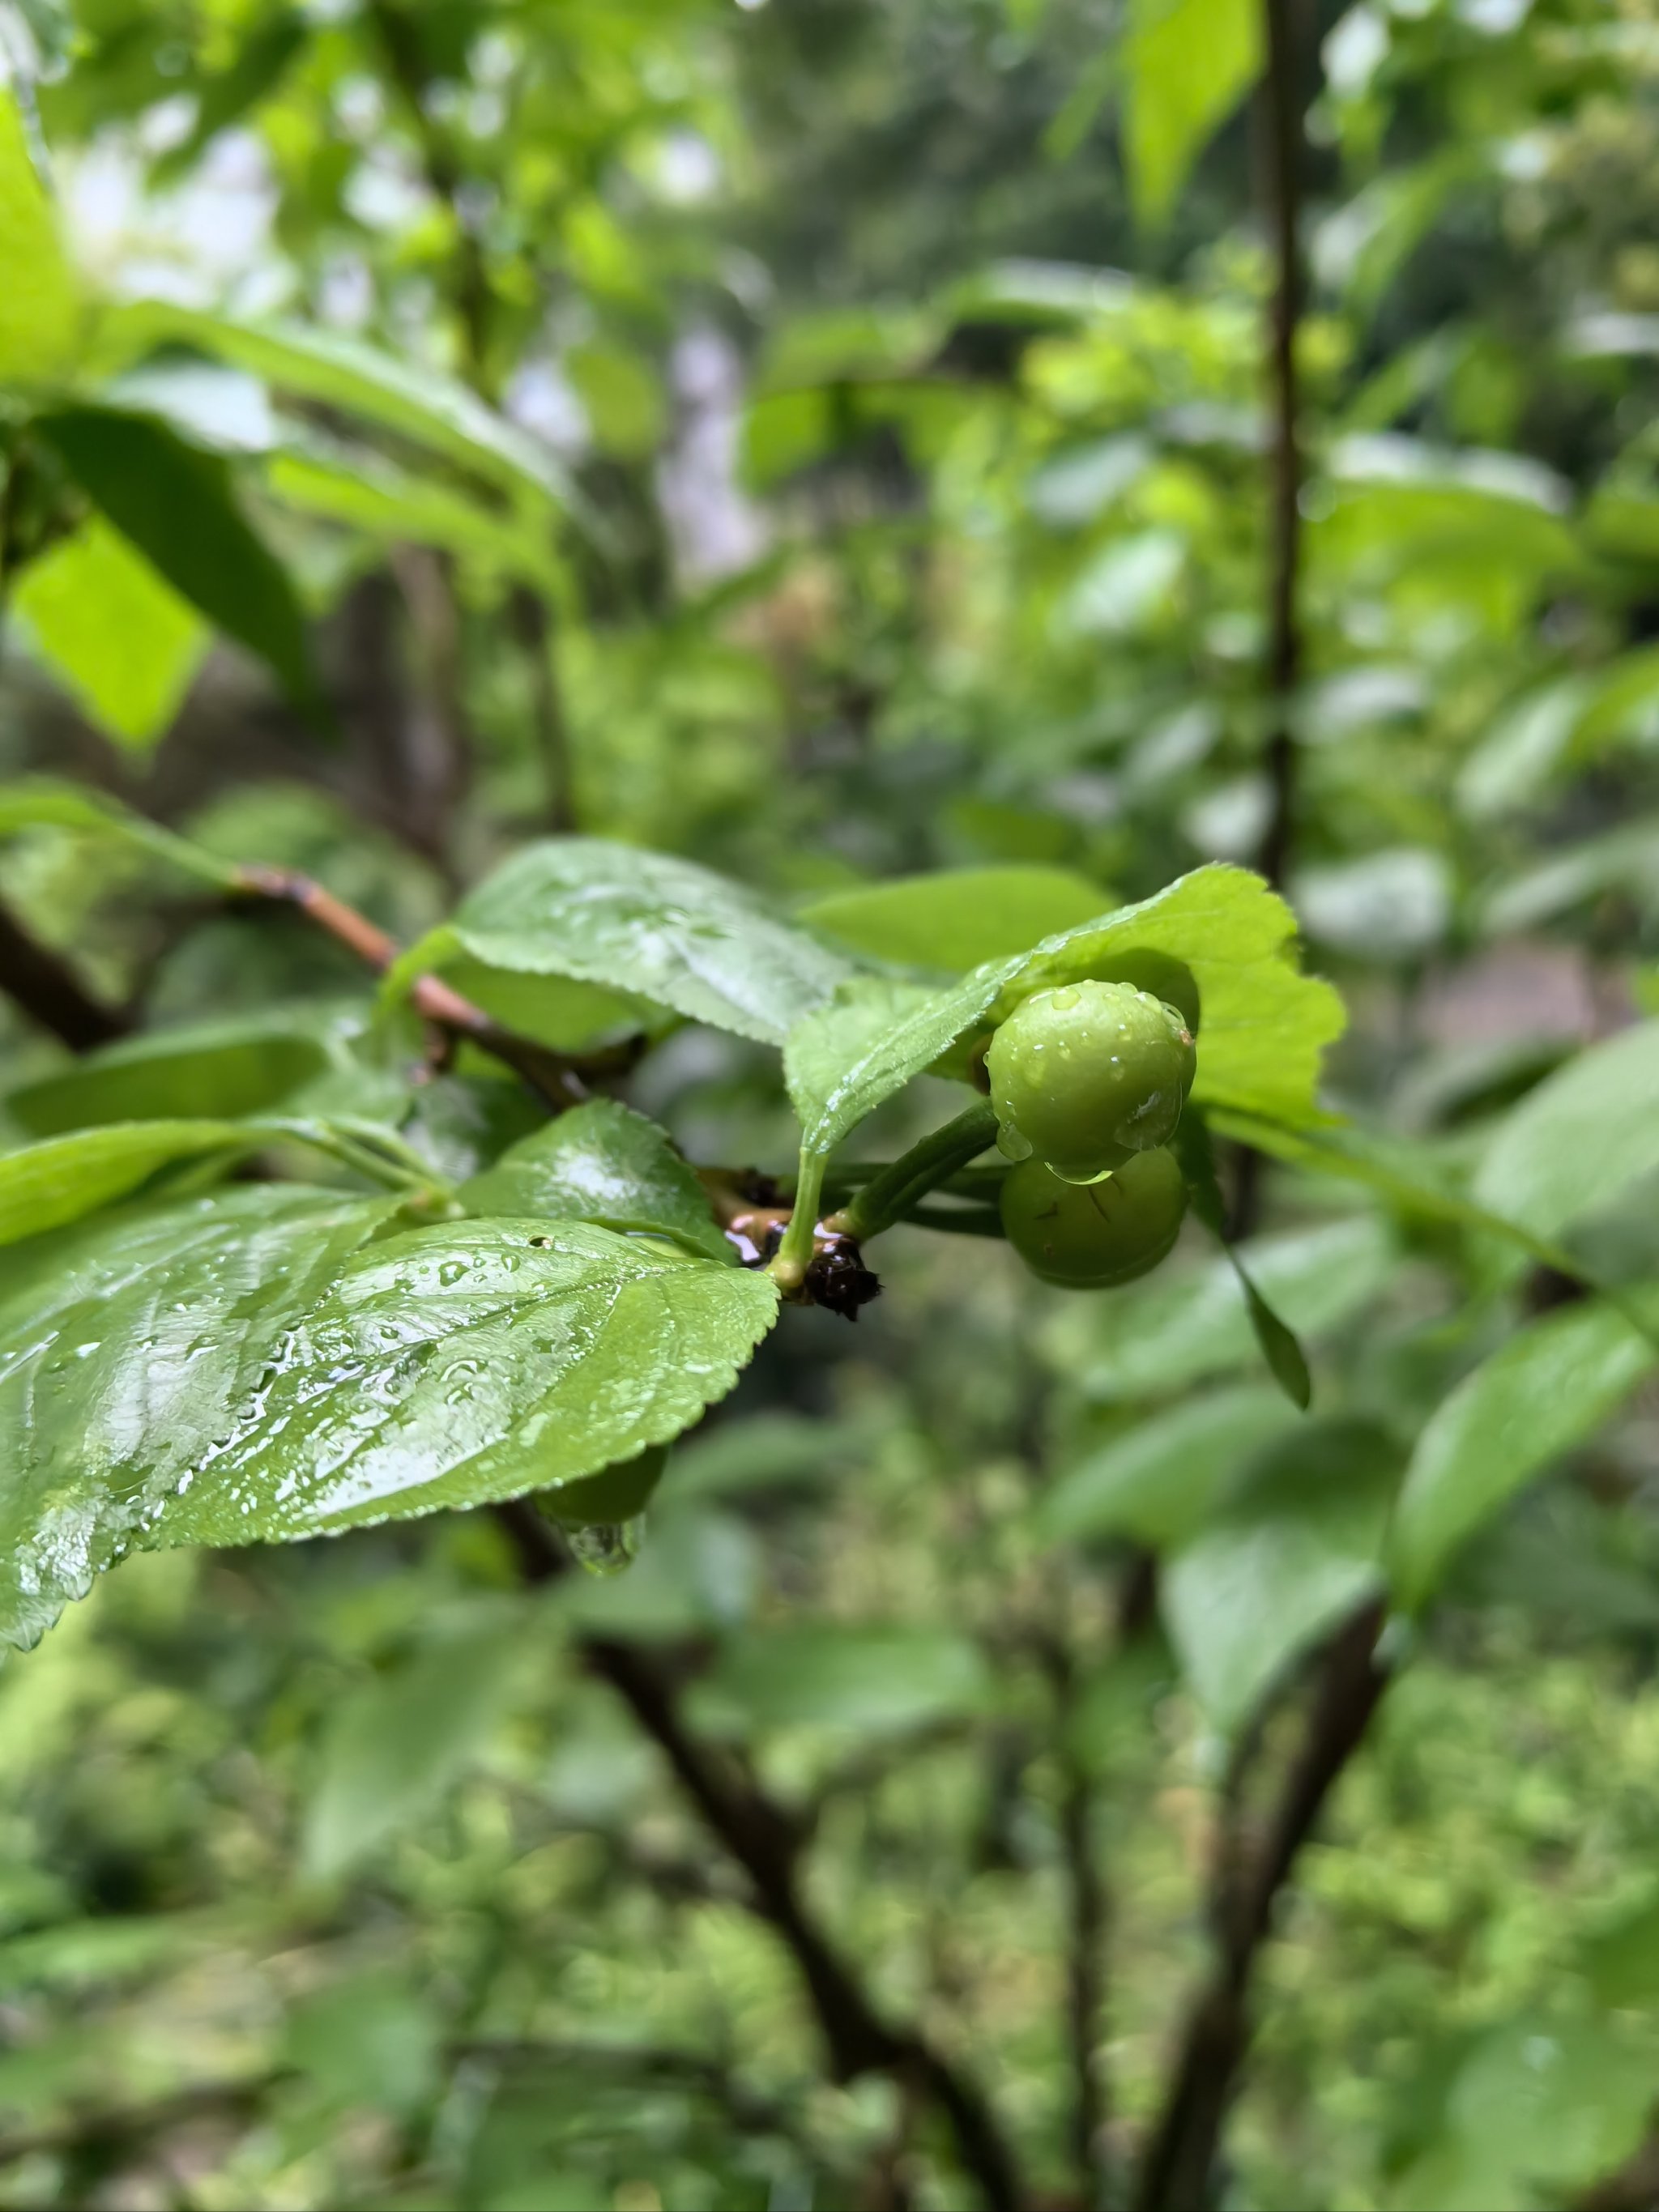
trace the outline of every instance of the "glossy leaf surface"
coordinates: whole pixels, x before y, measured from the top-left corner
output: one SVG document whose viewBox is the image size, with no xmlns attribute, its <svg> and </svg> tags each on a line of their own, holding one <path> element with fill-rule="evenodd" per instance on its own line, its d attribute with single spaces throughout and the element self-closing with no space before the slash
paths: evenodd
<svg viewBox="0 0 1659 2212">
<path fill-rule="evenodd" d="M 15 1643 L 31 1644 L 101 1570 L 137 1543 L 234 1428 L 278 1343 L 354 1249 L 383 1221 L 391 1204 L 289 1186 L 243 1187 L 179 1206 L 143 1208 L 37 1241 L 10 1259 L 0 1317 L 0 1635 Z"/>
<path fill-rule="evenodd" d="M 755 896 L 735 883 L 690 862 L 592 839 L 543 840 L 518 854 L 465 899 L 453 923 L 453 940 L 485 965 L 510 972 L 562 975 L 653 1001 L 690 1018 L 763 1042 L 780 1042 L 797 1019 L 825 1001 L 854 971 L 852 963 L 772 915 Z"/>
<path fill-rule="evenodd" d="M 584 1220 L 621 1231 L 657 1231 L 726 1265 L 736 1256 L 711 1214 L 706 1194 L 696 1176 L 657 1124 L 616 1102 L 599 1098 L 568 1111 L 507 1150 L 495 1164 L 471 1180 L 459 1193 L 462 1202 L 478 1213 Z"/>
<path fill-rule="evenodd" d="M 289 1336 L 254 1414 L 228 1441 L 208 1471 L 161 1520 L 155 1541 L 225 1543 L 303 1537 L 369 1522 L 551 1489 L 678 1435 L 726 1392 L 776 1315 L 776 1290 L 766 1276 L 690 1257 L 680 1249 L 580 1223 L 523 1218 L 451 1223 L 389 1238 L 362 1254 Z"/>
</svg>

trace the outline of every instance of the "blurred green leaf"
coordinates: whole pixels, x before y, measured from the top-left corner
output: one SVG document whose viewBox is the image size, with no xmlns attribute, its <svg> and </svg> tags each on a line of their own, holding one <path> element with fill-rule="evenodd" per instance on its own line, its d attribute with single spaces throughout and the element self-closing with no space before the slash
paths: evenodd
<svg viewBox="0 0 1659 2212">
<path fill-rule="evenodd" d="M 1167 217 L 1204 143 L 1248 91 L 1261 66 L 1261 25 L 1256 0 L 1133 0 L 1121 54 L 1127 112 L 1125 142 L 1132 196 L 1139 219 L 1149 226 Z"/>
<path fill-rule="evenodd" d="M 288 574 L 240 510 L 223 459 L 190 446 L 159 420 L 83 404 L 37 417 L 37 427 L 90 498 L 178 592 L 229 636 L 266 662 L 296 702 L 309 703 L 315 696 L 301 609 Z"/>
<path fill-rule="evenodd" d="M 984 1711 L 994 1699 L 994 1680 L 981 1653 L 969 1639 L 939 1629 L 863 1627 L 804 1623 L 768 1630 L 753 1629 L 726 1644 L 714 1668 L 699 1686 L 698 1702 L 708 1721 L 716 1717 L 759 1730 L 805 1725 L 840 1728 L 871 1735 L 898 1733 Z"/>
<path fill-rule="evenodd" d="M 208 643 L 208 630 L 197 612 L 117 531 L 96 515 L 24 568 L 12 599 L 43 659 L 62 677 L 95 723 L 118 741 L 140 751 L 150 748 L 166 733 L 189 690 Z"/>
<path fill-rule="evenodd" d="M 130 1194 L 161 1168 L 184 1160 L 254 1148 L 262 1139 L 227 1121 L 149 1119 L 76 1131 L 0 1154 L 0 1244 L 13 1244 L 66 1224 Z"/>
<path fill-rule="evenodd" d="M 529 1656 L 524 1620 L 515 1614 L 510 1620 L 437 1639 L 405 1663 L 357 1689 L 334 1707 L 324 1741 L 317 1787 L 307 1808 L 301 1853 L 304 1869 L 313 1879 L 331 1881 L 377 1850 L 390 1838 L 429 1812 L 467 1765 L 483 1754 L 492 1727 L 506 1709 Z"/>
<path fill-rule="evenodd" d="M 1215 1725 L 1229 1734 L 1242 1726 L 1290 1662 L 1352 1611 L 1381 1582 L 1379 1553 L 1401 1455 L 1385 1434 L 1362 1421 L 1332 1420 L 1310 1424 L 1263 1446 L 1234 1494 L 1163 1566 L 1159 1585 L 1162 1614 L 1193 1686 Z"/>
<path fill-rule="evenodd" d="M 1156 1280 L 1090 1299 L 1088 1311 L 1063 1316 L 1052 1328 L 1048 1348 L 1091 1399 L 1110 1401 L 1178 1389 L 1200 1377 L 1250 1365 L 1259 1354 L 1246 1297 L 1230 1258 L 1221 1255 L 1206 1265 L 1171 1270 Z M 1239 1248 L 1252 1278 L 1289 1326 L 1315 1342 L 1341 1328 L 1376 1297 L 1389 1276 L 1394 1254 L 1387 1228 L 1366 1215 L 1285 1235 L 1254 1239 Z"/>
<path fill-rule="evenodd" d="M 82 336 L 83 305 L 79 283 L 60 242 L 54 210 L 36 170 L 17 96 L 0 83 L 0 266 L 6 273 L 0 295 L 0 383 L 47 386 L 67 374 L 74 365 Z"/>
<path fill-rule="evenodd" d="M 1577 1055 L 1539 1084 L 1501 1121 L 1480 1164 L 1471 1188 L 1478 1202 L 1540 1235 L 1553 1235 L 1574 1221 L 1613 1202 L 1622 1191 L 1659 1166 L 1659 1022 L 1648 1022 L 1616 1034 Z"/>
<path fill-rule="evenodd" d="M 1278 1389 L 1246 1383 L 1182 1402 L 1145 1419 L 1091 1452 L 1060 1477 L 1042 1498 L 1036 1516 L 1041 1531 L 1052 1540 L 1125 1534 L 1158 1551 L 1185 1540 L 1208 1515 L 1240 1467 L 1258 1448 L 1291 1426 L 1294 1417 Z"/>
<path fill-rule="evenodd" d="M 106 319 L 106 345 L 128 362 L 163 346 L 185 345 L 246 369 L 284 392 L 345 411 L 456 462 L 540 508 L 566 504 L 570 494 L 562 471 L 544 446 L 497 414 L 464 386 L 344 333 L 293 323 L 251 321 L 153 299 L 113 310 Z"/>
<path fill-rule="evenodd" d="M 277 1108 L 340 1062 L 344 1043 L 325 1017 L 275 1011 L 264 1016 L 157 1029 L 84 1055 L 73 1065 L 9 1092 L 1 1103 L 8 1117 L 32 1136 L 49 1136 L 101 1123 L 216 1119 L 227 1121 Z"/>
<path fill-rule="evenodd" d="M 1437 1407 L 1417 1441 L 1399 1501 L 1390 1541 L 1391 1578 L 1402 1601 L 1413 1607 L 1425 1604 L 1457 1549 L 1530 1480 L 1596 1431 L 1659 1359 L 1654 1346 L 1622 1314 L 1589 1302 L 1530 1322 L 1470 1372 Z"/>
</svg>

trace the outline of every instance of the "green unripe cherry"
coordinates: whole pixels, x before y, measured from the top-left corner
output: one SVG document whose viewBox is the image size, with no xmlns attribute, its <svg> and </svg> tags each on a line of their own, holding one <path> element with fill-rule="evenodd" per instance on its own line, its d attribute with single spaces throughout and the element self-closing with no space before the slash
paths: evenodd
<svg viewBox="0 0 1659 2212">
<path fill-rule="evenodd" d="M 1002 1151 L 1016 1161 L 1035 1157 L 1069 1183 L 1087 1183 L 1112 1170 L 1134 1153 L 1162 1146 L 1174 1133 L 1196 1066 L 1193 1039 L 1179 1012 L 1128 983 L 1086 981 L 1035 994 L 1015 1008 L 994 1036 L 985 1060 Z"/>
<path fill-rule="evenodd" d="M 1169 1254 L 1178 1237 L 1187 1203 L 1187 1190 L 1178 1164 L 1166 1149 L 1133 1153 L 1107 1178 L 1084 1186 L 1065 1182 L 1036 1158 L 1015 1167 L 1005 1180 L 1000 1202 L 1006 1237 L 1030 1269 L 1046 1282 L 1070 1288 L 1096 1288 L 1126 1283 L 1152 1270 Z"/>
</svg>

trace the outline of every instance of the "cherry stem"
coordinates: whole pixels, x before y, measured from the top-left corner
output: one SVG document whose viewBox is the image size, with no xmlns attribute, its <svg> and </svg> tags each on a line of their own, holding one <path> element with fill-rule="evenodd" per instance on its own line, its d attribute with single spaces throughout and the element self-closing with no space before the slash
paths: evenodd
<svg viewBox="0 0 1659 2212">
<path fill-rule="evenodd" d="M 991 1103 L 979 1098 L 951 1121 L 933 1131 L 864 1185 L 834 1219 L 833 1225 L 861 1243 L 902 1219 L 919 1201 L 994 1143 L 998 1123 Z"/>
</svg>

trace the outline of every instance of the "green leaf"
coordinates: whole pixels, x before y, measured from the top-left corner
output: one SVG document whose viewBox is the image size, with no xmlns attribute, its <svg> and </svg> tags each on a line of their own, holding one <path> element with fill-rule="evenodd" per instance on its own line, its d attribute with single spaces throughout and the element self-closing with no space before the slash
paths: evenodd
<svg viewBox="0 0 1659 2212">
<path fill-rule="evenodd" d="M 242 514 L 223 458 L 193 447 L 157 418 L 84 404 L 37 417 L 37 431 L 53 447 L 83 490 L 177 592 L 223 631 L 268 664 L 295 702 L 309 704 L 315 697 L 302 613 L 288 574 Z"/>
<path fill-rule="evenodd" d="M 0 786 L 0 837 L 44 826 L 104 833 L 136 846 L 190 876 L 221 890 L 235 888 L 238 872 L 157 824 L 121 806 L 118 802 L 67 781 L 41 777 Z"/>
<path fill-rule="evenodd" d="M 489 1732 L 512 1699 L 526 1659 L 526 1622 L 517 1614 L 510 1620 L 442 1638 L 398 1668 L 345 1697 L 331 1713 L 316 1791 L 307 1810 L 302 1849 L 303 1869 L 313 1880 L 334 1879 L 434 1808 L 452 1783 L 486 1749 Z"/>
<path fill-rule="evenodd" d="M 1474 2212 L 1489 2205 L 1571 2202 L 1593 2194 L 1591 2184 L 1621 2169 L 1645 2133 L 1652 2100 L 1652 2043 L 1644 2028 L 1550 2007 L 1512 2015 L 1480 2034 L 1449 2081 L 1435 2083 L 1439 2122 L 1421 2154 L 1398 2175 L 1389 2200 L 1401 2205 Z"/>
<path fill-rule="evenodd" d="M 383 1222 L 392 1203 L 288 1186 L 242 1186 L 179 1206 L 137 1208 L 36 1241 L 9 1261 L 0 1318 L 0 1638 L 27 1646 L 72 1599 L 147 1533 L 234 1428 L 276 1346 L 354 1249 Z"/>
<path fill-rule="evenodd" d="M 1528 1324 L 1468 1375 L 1437 1407 L 1418 1439 L 1399 1502 L 1391 1541 L 1390 1572 L 1401 1601 L 1415 1608 L 1427 1601 L 1458 1547 L 1515 1495 L 1564 1453 L 1594 1433 L 1659 1358 L 1653 1346 L 1620 1312 L 1591 1301 Z"/>
<path fill-rule="evenodd" d="M 1613 1036 L 1573 1058 L 1530 1091 L 1499 1125 L 1474 1179 L 1473 1194 L 1481 1205 L 1541 1236 L 1553 1236 L 1568 1224 L 1612 1203 L 1629 1186 L 1659 1167 L 1659 1021 L 1649 1021 Z"/>
<path fill-rule="evenodd" d="M 255 1415 L 244 1423 L 161 1522 L 154 1541 L 225 1543 L 300 1538 L 372 1522 L 550 1489 L 674 1437 L 726 1392 L 776 1315 L 776 1290 L 765 1275 L 692 1258 L 673 1248 L 580 1223 L 525 1219 L 456 1222 L 398 1236 L 362 1252 L 292 1334 Z"/>
<path fill-rule="evenodd" d="M 1122 55 L 1127 108 L 1124 143 L 1133 202 L 1139 222 L 1155 226 L 1166 219 L 1203 145 L 1245 94 L 1261 66 L 1258 0 L 1132 0 Z"/>
<path fill-rule="evenodd" d="M 185 1159 L 256 1147 L 261 1139 L 234 1124 L 210 1121 L 152 1120 L 85 1129 L 0 1154 L 0 1245 L 9 1245 L 62 1226 L 131 1194 L 162 1167 Z"/>
<path fill-rule="evenodd" d="M 35 168 L 25 123 L 15 93 L 0 83 L 0 269 L 5 272 L 0 289 L 0 383 L 47 386 L 66 376 L 75 365 L 83 332 L 83 300 L 79 283 L 60 241 L 54 210 Z"/>
<path fill-rule="evenodd" d="M 264 465 L 264 483 L 272 498 L 301 512 L 341 523 L 386 543 L 415 542 L 451 551 L 480 574 L 524 578 L 551 591 L 559 588 L 560 574 L 546 538 L 514 514 L 497 512 L 444 483 L 413 474 L 366 452 L 331 452 L 315 441 L 273 454 Z"/>
<path fill-rule="evenodd" d="M 1101 1445 L 1064 1474 L 1042 1501 L 1036 1517 L 1041 1532 L 1052 1541 L 1125 1534 L 1159 1552 L 1185 1539 L 1204 1520 L 1242 1464 L 1259 1447 L 1291 1425 L 1291 1417 L 1278 1389 L 1248 1383 L 1177 1404 Z"/>
<path fill-rule="evenodd" d="M 1312 1384 L 1305 1355 L 1297 1337 L 1262 1294 L 1231 1245 L 1228 1254 L 1244 1294 L 1251 1328 L 1269 1370 L 1291 1402 L 1304 1412 L 1311 1403 Z"/>
<path fill-rule="evenodd" d="M 695 1173 L 658 1124 L 612 1100 L 597 1099 L 568 1111 L 508 1149 L 495 1164 L 463 1186 L 458 1195 L 474 1213 L 584 1220 L 621 1231 L 653 1231 L 672 1237 L 691 1250 L 723 1263 L 735 1263 L 735 1254 L 711 1214 L 707 1194 Z"/>
<path fill-rule="evenodd" d="M 871 1735 L 898 1733 L 984 1710 L 993 1699 L 994 1684 L 986 1660 L 973 1643 L 948 1631 L 905 1627 L 858 1627 L 805 1623 L 767 1631 L 752 1631 L 730 1641 L 697 1691 L 698 1717 L 707 1724 L 763 1729 L 803 1725 L 844 1728 Z"/>
<path fill-rule="evenodd" d="M 343 1041 L 313 1016 L 263 1016 L 155 1030 L 84 1055 L 68 1067 L 10 1092 L 3 1102 L 7 1116 L 31 1135 L 49 1136 L 101 1123 L 210 1119 L 227 1121 L 276 1109 L 343 1061 Z"/>
<path fill-rule="evenodd" d="M 453 942 L 484 965 L 511 973 L 562 975 L 663 1005 L 688 1018 L 763 1042 L 780 1043 L 797 1019 L 828 998 L 854 971 L 851 963 L 772 915 L 757 898 L 738 884 L 688 861 L 593 839 L 559 837 L 526 847 L 465 898 L 450 926 Z"/>
<path fill-rule="evenodd" d="M 826 1156 L 864 1116 L 938 1059 L 988 1005 L 996 988 L 994 977 L 972 976 L 945 994 L 893 979 L 862 976 L 843 985 L 830 1003 L 798 1021 L 786 1041 L 783 1066 L 789 1095 L 802 1124 L 804 1152 Z"/>
<path fill-rule="evenodd" d="M 959 972 L 1023 951 L 1038 939 L 1099 915 L 1105 894 L 1086 878 L 1067 869 L 1017 865 L 941 871 L 837 892 L 799 909 L 796 920 L 861 953 L 899 964 Z"/>
<path fill-rule="evenodd" d="M 1192 1380 L 1250 1365 L 1259 1354 L 1247 1299 L 1230 1256 L 1221 1254 L 1206 1266 L 1170 1271 L 1156 1279 L 1101 1294 L 1057 1318 L 1049 1335 L 1049 1353 L 1088 1397 L 1109 1402 L 1182 1388 Z M 1389 1273 L 1394 1248 L 1385 1225 L 1365 1215 L 1287 1235 L 1253 1240 L 1240 1248 L 1252 1279 L 1298 1334 L 1316 1340 L 1340 1328 L 1376 1297 Z"/>
<path fill-rule="evenodd" d="M 285 322 L 252 322 L 152 300 L 114 310 L 109 319 L 109 340 L 130 358 L 166 345 L 185 344 L 260 376 L 282 391 L 347 412 L 457 463 L 540 507 L 570 504 L 570 489 L 557 463 L 538 441 L 497 414 L 464 386 L 437 373 L 427 363 L 403 360 L 343 333 Z"/>
<path fill-rule="evenodd" d="M 1398 1468 L 1398 1450 L 1383 1433 L 1363 1421 L 1334 1420 L 1299 1425 L 1292 1435 L 1266 1446 L 1234 1498 L 1163 1567 L 1159 1585 L 1163 1618 L 1195 1692 L 1216 1726 L 1230 1733 L 1242 1725 L 1290 1662 L 1334 1626 L 1380 1584 L 1379 1553 Z"/>
<path fill-rule="evenodd" d="M 61 676 L 94 723 L 118 741 L 138 750 L 148 750 L 166 732 L 188 691 L 208 643 L 208 629 L 197 613 L 118 531 L 97 515 L 25 568 L 12 598 L 41 657 Z"/>
</svg>

